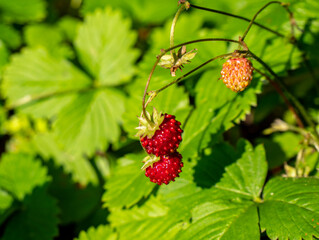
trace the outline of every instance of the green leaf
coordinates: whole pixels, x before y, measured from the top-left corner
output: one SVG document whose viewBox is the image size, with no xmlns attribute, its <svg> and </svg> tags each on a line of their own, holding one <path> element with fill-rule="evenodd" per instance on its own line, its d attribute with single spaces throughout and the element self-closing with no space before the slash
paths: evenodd
<svg viewBox="0 0 319 240">
<path fill-rule="evenodd" d="M 2 80 L 4 65 L 5 67 L 8 62 L 9 56 L 9 52 L 6 46 L 3 42 L 4 41 L 0 40 L 0 71 L 1 77 L 0 77 Z"/>
<path fill-rule="evenodd" d="M 101 199 L 105 202 L 105 206 L 112 208 L 121 207 L 129 207 L 136 203 L 144 197 L 146 197 L 152 190 L 155 186 L 155 184 L 149 181 L 149 179 L 144 175 L 144 171 L 141 170 L 142 165 L 142 161 L 145 155 L 142 154 L 128 155 L 119 160 L 123 163 L 119 165 L 114 172 L 114 174 L 107 182 L 105 186 L 106 191 Z"/>
<path fill-rule="evenodd" d="M 121 92 L 110 89 L 103 89 L 105 90 L 93 91 L 89 91 L 80 95 L 71 102 L 64 108 L 60 112 L 54 125 L 54 132 L 58 139 L 69 153 L 86 153 L 91 156 L 95 150 L 103 150 L 107 148 L 109 142 L 114 142 L 118 140 L 120 133 L 119 122 L 124 111 L 124 97 Z"/>
<path fill-rule="evenodd" d="M 85 186 L 78 183 L 74 183 L 70 177 L 63 172 L 61 168 L 57 169 L 51 165 L 50 172 L 53 180 L 49 187 L 48 191 L 52 196 L 56 198 L 58 202 L 58 206 L 60 210 L 59 219 L 60 224 L 65 225 L 76 222 L 82 221 L 92 214 L 95 209 L 100 208 L 102 186 L 95 186 L 91 185 Z"/>
<path fill-rule="evenodd" d="M 75 45 L 79 55 L 80 60 L 92 76 L 96 77 L 96 85 L 104 85 L 113 86 L 121 84 L 130 80 L 134 72 L 134 67 L 133 65 L 137 56 L 137 50 L 131 49 L 136 39 L 136 33 L 130 30 L 130 26 L 131 24 L 129 19 L 124 19 L 119 11 L 114 11 L 107 7 L 105 10 L 97 10 L 92 14 L 88 14 L 85 19 L 85 21 L 79 29 L 78 34 L 75 40 Z"/>
<path fill-rule="evenodd" d="M 108 219 L 112 224 L 112 226 L 118 228 L 122 226 L 124 226 L 133 222 L 141 222 L 148 219 L 149 218 L 155 218 L 164 216 L 168 214 L 169 208 L 162 203 L 158 198 L 155 198 L 152 194 L 149 199 L 141 206 L 139 207 L 135 205 L 133 208 L 125 210 L 124 209 L 116 208 L 112 209 L 111 213 L 108 218 Z"/>
<path fill-rule="evenodd" d="M 225 167 L 233 163 L 238 159 L 238 155 L 234 148 L 224 142 L 222 142 L 213 146 L 211 150 L 206 150 L 201 158 L 197 163 L 194 169 L 194 179 L 195 183 L 203 188 L 208 188 L 214 185 L 219 182 L 223 175 L 225 171 Z"/>
<path fill-rule="evenodd" d="M 146 23 L 160 23 L 164 20 L 168 18 L 169 16 L 173 16 L 174 12 L 177 11 L 177 6 L 176 2 L 169 0 L 163 0 L 159 2 L 150 2 L 146 0 L 139 0 L 135 1 L 125 0 L 120 1 L 114 0 L 83 0 L 83 5 L 80 11 L 84 14 L 94 11 L 99 8 L 103 8 L 108 5 L 114 8 L 120 8 L 125 11 L 128 12 L 133 19 L 138 22 Z"/>
<path fill-rule="evenodd" d="M 1 18 L 6 21 L 11 22 L 20 23 L 24 23 L 30 21 L 35 21 L 43 19 L 46 15 L 45 9 L 46 5 L 45 1 L 41 0 L 28 0 L 30 1 L 18 0 L 10 1 L 4 0 L 0 0 L 0 9 L 2 13 L 2 14 Z"/>
<path fill-rule="evenodd" d="M 76 156 L 68 153 L 62 149 L 54 138 L 52 133 L 41 133 L 34 135 L 31 141 L 37 152 L 41 155 L 43 159 L 48 160 L 52 159 L 56 166 L 62 166 L 64 171 L 72 175 L 73 181 L 78 183 L 84 186 L 88 185 L 90 183 L 94 185 L 98 184 L 98 178 L 96 173 L 93 167 L 90 163 L 88 159 L 83 156 Z"/>
<path fill-rule="evenodd" d="M 198 206 L 193 211 L 193 222 L 188 229 L 180 232 L 176 239 L 186 240 L 189 239 L 217 239 L 219 240 L 224 239 L 253 240 L 260 239 L 260 233 L 258 223 L 258 219 L 257 208 L 253 202 L 244 201 L 239 203 L 228 201 L 218 201 L 216 202 L 208 202 Z"/>
<path fill-rule="evenodd" d="M 135 206 L 133 209 L 127 210 L 113 209 L 109 218 L 113 227 L 115 227 L 119 235 L 121 240 L 128 239 L 169 239 L 173 240 L 177 232 L 181 229 L 182 225 L 179 221 L 179 215 L 168 212 L 169 209 L 162 204 L 161 201 L 153 197 L 152 197 L 140 207 Z"/>
<path fill-rule="evenodd" d="M 66 39 L 73 42 L 77 34 L 77 30 L 79 23 L 80 25 L 80 20 L 76 18 L 67 15 L 59 19 L 58 26 L 59 28 L 65 36 Z"/>
<path fill-rule="evenodd" d="M 16 29 L 9 25 L 4 24 L 0 24 L 0 38 L 10 49 L 14 49 L 18 48 L 21 44 L 22 41 L 21 38 L 20 34 Z"/>
<path fill-rule="evenodd" d="M 3 190 L 0 187 L 0 215 L 2 215 L 6 209 L 10 207 L 13 201 L 13 199 L 11 195 L 7 192 Z"/>
<path fill-rule="evenodd" d="M 267 160 L 269 164 L 269 168 L 271 169 L 275 167 L 279 166 L 290 159 L 291 158 L 297 155 L 297 154 L 301 148 L 301 144 L 300 143 L 302 140 L 302 136 L 291 132 L 283 132 L 285 133 L 274 134 L 271 139 L 264 139 L 262 138 L 258 140 L 259 143 L 263 143 L 265 147 L 266 151 Z"/>
<path fill-rule="evenodd" d="M 260 206 L 260 225 L 262 230 L 266 230 L 267 235 L 272 239 L 313 239 L 312 236 L 319 237 L 319 187 L 319 179 L 313 178 L 274 178 L 267 183 L 264 190 L 264 201 Z"/>
<path fill-rule="evenodd" d="M 2 86 L 4 92 L 4 96 L 8 98 L 8 105 L 17 106 L 35 101 L 35 107 L 37 103 L 36 99 L 44 101 L 39 103 L 47 105 L 41 109 L 43 110 L 42 116 L 51 116 L 68 103 L 63 94 L 71 93 L 86 87 L 90 84 L 89 78 L 76 68 L 67 60 L 50 56 L 46 50 L 41 48 L 35 49 L 30 49 L 26 48 L 19 54 L 13 56 L 11 64 L 7 68 L 4 75 L 4 79 Z M 53 97 L 57 95 L 59 97 L 54 99 L 54 104 L 46 102 L 48 98 L 52 101 L 49 97 Z M 28 110 L 32 112 L 32 108 Z"/>
<path fill-rule="evenodd" d="M 18 200 L 22 200 L 27 194 L 31 193 L 34 188 L 38 186 L 41 186 L 49 180 L 49 178 L 47 175 L 47 169 L 41 165 L 42 164 L 31 156 L 22 154 L 7 154 L 3 155 L 0 163 L 0 187 L 6 190 L 14 195 Z"/>
<path fill-rule="evenodd" d="M 24 29 L 24 37 L 27 45 L 34 48 L 39 47 L 44 47 L 51 55 L 56 56 L 72 56 L 72 52 L 70 48 L 62 42 L 64 37 L 61 30 L 57 26 L 41 23 L 42 24 L 27 25 Z"/>
<path fill-rule="evenodd" d="M 200 151 L 208 146 L 210 142 L 215 142 L 219 141 L 220 135 L 231 127 L 236 123 L 240 122 L 250 112 L 251 106 L 255 106 L 257 101 L 256 93 L 258 93 L 261 85 L 258 79 L 254 79 L 249 87 L 244 91 L 240 93 L 234 93 L 224 85 L 222 81 L 217 81 L 220 76 L 219 70 L 212 70 L 204 73 L 196 87 L 197 96 L 196 99 L 196 104 L 197 108 L 193 111 L 184 128 L 183 140 L 180 146 L 180 150 L 184 157 L 187 158 L 197 156 Z"/>
<path fill-rule="evenodd" d="M 36 188 L 32 195 L 28 195 L 25 199 L 22 206 L 23 210 L 15 213 L 12 217 L 7 224 L 3 235 L 1 239 L 4 240 L 15 240 L 19 239 L 30 240 L 52 240 L 54 236 L 58 236 L 58 230 L 57 226 L 58 222 L 57 213 L 58 215 L 58 210 L 55 199 L 50 196 L 45 192 L 45 188 Z"/>
<path fill-rule="evenodd" d="M 263 147 L 264 146 L 260 145 L 255 148 L 254 152 L 252 149 L 247 150 L 237 162 L 227 167 L 224 175 L 220 182 L 216 184 L 216 188 L 236 193 L 237 194 L 243 195 L 244 198 L 250 196 L 250 199 L 254 199 L 259 198 L 266 178 L 267 172 L 267 165 L 265 157 L 265 152 Z"/>
<path fill-rule="evenodd" d="M 86 231 L 81 231 L 78 238 L 74 239 L 77 240 L 114 240 L 118 239 L 117 234 L 113 232 L 113 230 L 107 225 L 101 225 L 96 228 L 92 227 L 91 227 L 85 232 Z"/>
</svg>

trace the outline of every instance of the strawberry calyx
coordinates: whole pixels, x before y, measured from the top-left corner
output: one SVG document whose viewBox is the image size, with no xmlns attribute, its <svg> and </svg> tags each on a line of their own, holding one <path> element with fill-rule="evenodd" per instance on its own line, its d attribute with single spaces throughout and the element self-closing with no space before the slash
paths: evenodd
<svg viewBox="0 0 319 240">
<path fill-rule="evenodd" d="M 150 166 L 153 167 L 153 164 L 159 161 L 160 159 L 160 157 L 156 156 L 152 154 L 147 156 L 143 159 L 142 163 L 143 162 L 144 164 L 141 169 L 144 170 Z"/>
<path fill-rule="evenodd" d="M 135 136 L 142 138 L 144 137 L 151 138 L 153 137 L 156 131 L 160 129 L 160 127 L 159 127 L 162 123 L 164 119 L 164 115 L 156 110 L 156 108 L 153 108 L 153 112 L 152 115 L 148 112 L 145 113 L 147 114 L 146 119 L 143 115 L 140 117 L 138 117 L 139 121 L 139 126 L 135 129 L 138 129 L 138 131 L 136 135 Z M 152 120 L 151 121 L 151 122 L 147 120 L 148 119 Z"/>
</svg>

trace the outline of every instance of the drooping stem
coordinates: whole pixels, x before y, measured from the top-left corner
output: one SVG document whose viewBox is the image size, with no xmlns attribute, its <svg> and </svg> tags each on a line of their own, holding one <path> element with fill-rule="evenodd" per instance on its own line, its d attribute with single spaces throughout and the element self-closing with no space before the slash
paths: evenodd
<svg viewBox="0 0 319 240">
<path fill-rule="evenodd" d="M 234 53 L 230 53 L 226 54 L 220 55 L 210 59 L 198 66 L 191 70 L 185 74 L 176 79 L 170 83 L 161 88 L 154 91 L 151 91 L 156 93 L 156 95 L 170 86 L 179 82 L 183 80 L 183 79 L 191 74 L 196 71 L 203 67 L 209 63 L 220 58 L 224 58 L 232 55 Z"/>
<path fill-rule="evenodd" d="M 258 15 L 266 8 L 270 5 L 273 4 L 281 4 L 281 2 L 279 1 L 273 1 L 269 2 L 262 7 L 259 11 L 257 11 L 251 20 L 247 28 L 242 37 L 243 42 L 246 36 L 253 24 Z"/>
<path fill-rule="evenodd" d="M 178 10 L 175 15 L 171 26 L 170 35 L 170 47 L 173 47 L 174 45 L 174 40 L 175 28 L 177 21 L 178 18 L 182 12 L 185 8 L 185 4 L 182 4 L 180 8 Z M 171 54 L 174 58 L 175 60 L 175 51 L 171 50 Z"/>
<path fill-rule="evenodd" d="M 310 127 L 314 130 L 314 134 L 318 137 L 318 133 L 317 133 L 315 125 L 305 109 L 301 103 L 295 98 L 293 94 L 290 93 L 285 85 L 282 81 L 280 77 L 263 61 L 253 53 L 250 51 L 248 51 L 250 55 L 262 65 L 274 78 L 279 87 L 280 87 L 282 91 L 285 95 L 294 105 L 298 110 L 304 119 Z"/>
<path fill-rule="evenodd" d="M 288 107 L 289 109 L 295 117 L 296 120 L 298 125 L 300 128 L 304 128 L 304 125 L 301 119 L 297 113 L 295 109 L 291 103 L 285 95 L 278 84 L 278 83 L 273 80 L 267 75 L 259 70 L 260 69 L 254 68 L 254 70 L 266 78 L 272 85 L 279 94 L 283 99 L 285 103 Z"/>
<path fill-rule="evenodd" d="M 239 19 L 243 20 L 247 22 L 251 22 L 251 19 L 248 19 L 248 18 L 233 14 L 218 10 L 208 8 L 197 6 L 193 4 L 190 4 L 191 7 L 202 10 L 216 13 L 228 16 Z M 258 23 L 254 21 L 253 24 L 276 35 L 283 38 L 284 37 L 285 37 L 284 35 L 263 25 Z"/>
<path fill-rule="evenodd" d="M 162 50 L 161 54 L 157 56 L 157 59 L 154 64 L 148 77 L 148 79 L 145 86 L 143 98 L 142 103 L 143 110 L 143 114 L 146 119 L 150 124 L 151 122 L 150 118 L 149 120 L 146 114 L 146 108 L 148 104 L 155 96 L 151 99 L 145 103 L 146 99 L 147 91 L 153 74 L 160 60 L 166 53 L 179 47 L 191 44 L 200 42 L 213 41 L 220 41 L 231 42 L 241 44 L 239 41 L 230 39 L 220 38 L 208 38 L 204 39 L 200 39 L 186 42 L 171 47 L 167 49 Z M 197 68 L 192 70 L 191 73 L 199 69 L 198 66 Z M 207 64 L 208 62 L 203 64 L 203 66 Z M 169 86 L 173 84 L 176 82 L 174 82 L 169 85 Z M 209 60 L 209 62 L 212 61 L 214 60 Z M 186 77 L 186 74 L 183 76 Z M 227 54 L 226 54 L 227 56 L 229 55 Z M 187 75 L 188 76 L 190 73 Z M 167 87 L 164 88 L 167 88 L 168 86 Z"/>
</svg>

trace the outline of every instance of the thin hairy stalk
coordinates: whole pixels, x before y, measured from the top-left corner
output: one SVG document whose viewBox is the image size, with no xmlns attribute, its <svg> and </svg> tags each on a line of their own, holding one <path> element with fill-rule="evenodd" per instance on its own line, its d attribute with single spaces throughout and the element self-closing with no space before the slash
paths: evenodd
<svg viewBox="0 0 319 240">
<path fill-rule="evenodd" d="M 180 8 L 178 10 L 175 15 L 171 26 L 170 35 L 170 47 L 173 47 L 174 45 L 174 38 L 175 28 L 177 21 L 178 18 L 182 12 L 185 8 L 185 4 L 182 4 Z M 171 53 L 174 58 L 175 58 L 175 51 L 171 50 Z"/>
<path fill-rule="evenodd" d="M 281 4 L 281 2 L 279 1 L 273 1 L 269 2 L 262 7 L 259 11 L 257 11 L 251 20 L 247 28 L 242 37 L 243 42 L 246 36 L 253 24 L 258 15 L 266 8 L 270 5 L 273 4 Z"/>
<path fill-rule="evenodd" d="M 209 63 L 220 58 L 224 58 L 232 55 L 234 53 L 230 53 L 226 54 L 220 55 L 208 60 L 195 68 L 185 74 L 168 84 L 161 88 L 154 91 L 151 91 L 156 93 L 156 95 L 170 86 L 179 82 L 183 80 L 183 79 L 191 74 L 196 71 L 203 67 Z"/>
<path fill-rule="evenodd" d="M 285 103 L 288 107 L 288 108 L 292 113 L 294 115 L 298 125 L 300 128 L 304 128 L 304 125 L 301 119 L 297 113 L 295 109 L 291 103 L 285 95 L 278 84 L 278 83 L 273 80 L 267 75 L 258 69 L 254 68 L 254 70 L 266 78 L 272 85 L 279 94 L 283 99 Z"/>
<path fill-rule="evenodd" d="M 174 49 L 191 44 L 200 42 L 217 41 L 231 42 L 241 44 L 241 42 L 237 40 L 228 39 L 224 38 L 204 38 L 206 39 L 202 39 L 194 40 L 190 41 L 179 44 L 164 50 L 166 52 L 170 51 L 170 50 Z"/>
<path fill-rule="evenodd" d="M 317 137 L 318 137 L 318 133 L 317 133 L 315 125 L 305 109 L 301 103 L 290 93 L 285 85 L 282 81 L 280 77 L 263 61 L 258 57 L 250 51 L 248 51 L 251 56 L 256 60 L 273 76 L 275 80 L 278 84 L 282 91 L 285 95 L 294 105 L 298 110 L 304 119 L 310 127 L 312 127 L 313 130 Z"/>
<path fill-rule="evenodd" d="M 193 4 L 190 4 L 191 7 L 202 10 L 216 13 L 228 16 L 239 19 L 243 20 L 247 22 L 251 22 L 251 19 L 248 19 L 248 18 L 233 14 L 218 10 L 208 8 L 197 6 Z M 259 27 L 276 35 L 283 38 L 284 37 L 285 37 L 284 35 L 263 25 L 256 22 L 253 22 L 253 24 Z"/>
<path fill-rule="evenodd" d="M 187 45 L 200 42 L 211 41 L 219 41 L 232 42 L 240 44 L 242 43 L 236 40 L 221 38 L 208 38 L 206 39 L 201 39 L 185 42 L 169 48 L 168 49 L 160 50 L 162 51 L 160 55 L 157 56 L 157 59 L 152 68 L 146 83 L 144 91 L 143 100 L 142 99 L 143 114 L 147 121 L 151 124 L 152 124 L 151 120 L 149 119 L 148 118 L 146 114 L 146 109 L 147 105 L 151 102 L 158 92 L 154 91 L 154 95 L 145 103 L 148 89 L 152 76 L 161 58 L 168 52 L 174 49 Z M 191 73 L 197 70 L 198 69 L 194 69 Z M 209 62 L 205 63 L 203 64 L 205 65 Z M 173 84 L 175 83 L 171 83 L 169 86 Z M 226 54 L 227 56 L 230 54 Z"/>
</svg>

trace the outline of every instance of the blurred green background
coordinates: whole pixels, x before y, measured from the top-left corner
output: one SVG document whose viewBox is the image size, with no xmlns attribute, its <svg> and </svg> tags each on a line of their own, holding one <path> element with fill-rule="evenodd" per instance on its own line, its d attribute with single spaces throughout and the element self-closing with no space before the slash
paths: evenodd
<svg viewBox="0 0 319 240">
<path fill-rule="evenodd" d="M 279 95 L 265 79 L 257 74 L 251 85 L 244 93 L 236 94 L 227 89 L 218 79 L 223 61 L 218 60 L 194 73 L 181 83 L 171 87 L 159 95 L 151 104 L 161 111 L 176 115 L 184 128 L 183 142 L 180 148 L 186 165 L 180 178 L 169 186 L 156 186 L 140 172 L 141 162 L 145 155 L 135 135 L 142 103 L 144 87 L 149 73 L 161 49 L 169 48 L 169 34 L 171 22 L 178 7 L 178 1 L 172 0 L 151 1 L 147 0 L 0 0 L 0 67 L 1 89 L 0 123 L 1 137 L 0 184 L 0 240 L 98 239 L 165 239 L 173 239 L 191 217 L 191 211 L 208 197 L 206 190 L 215 185 L 224 174 L 224 167 L 238 159 L 243 150 L 237 143 L 242 137 L 255 145 L 264 143 L 270 178 L 284 173 L 284 162 L 294 166 L 296 157 L 302 148 L 305 152 L 305 163 L 312 175 L 318 176 L 318 154 L 304 142 L 303 136 L 294 132 L 276 133 L 267 136 L 263 133 L 277 117 L 292 125 L 296 125 L 296 121 Z M 319 67 L 319 2 L 315 0 L 289 0 L 291 10 L 301 31 L 295 30 L 296 44 L 289 44 L 290 26 L 287 11 L 275 5 L 268 8 L 257 18 L 257 22 L 283 34 L 284 38 L 277 37 L 273 34 L 257 27 L 253 26 L 246 39 L 249 49 L 260 57 L 281 77 L 293 94 L 298 98 L 317 125 L 319 121 L 319 85 L 318 81 Z M 249 23 L 234 18 L 195 9 L 182 13 L 177 23 L 175 38 L 176 44 L 196 39 L 213 37 L 237 39 L 245 30 Z M 268 1 L 240 0 L 193 0 L 193 4 L 225 11 L 249 18 Z M 177 73 L 178 77 L 212 57 L 234 51 L 237 45 L 220 42 L 206 42 L 191 45 L 188 49 L 196 48 L 198 53 L 191 63 Z M 154 90 L 172 81 L 169 70 L 156 68 L 149 90 Z M 254 67 L 262 67 L 253 60 Z M 261 238 L 269 239 L 264 233 Z"/>
</svg>

